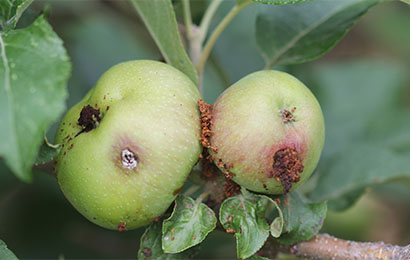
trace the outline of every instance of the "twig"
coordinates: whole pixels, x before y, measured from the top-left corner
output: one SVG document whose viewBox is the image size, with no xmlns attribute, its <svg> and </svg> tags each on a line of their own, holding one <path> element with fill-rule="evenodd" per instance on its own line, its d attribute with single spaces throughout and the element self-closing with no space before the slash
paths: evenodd
<svg viewBox="0 0 410 260">
<path fill-rule="evenodd" d="M 240 11 L 247 6 L 248 6 L 254 2 L 248 1 L 247 1 L 240 4 L 234 6 L 218 25 L 212 33 L 210 37 L 206 43 L 202 53 L 198 62 L 197 69 L 198 70 L 200 86 L 201 86 L 201 82 L 203 78 L 203 73 L 205 66 L 206 62 L 215 43 L 218 38 L 225 28 Z"/>
<path fill-rule="evenodd" d="M 309 241 L 297 243 L 290 249 L 293 254 L 307 259 L 328 260 L 340 260 L 383 259 L 406 260 L 410 259 L 410 245 L 409 245 L 403 247 L 394 245 L 386 244 L 382 242 L 357 242 L 344 240 L 333 237 L 327 234 L 319 234 Z"/>
<path fill-rule="evenodd" d="M 219 6 L 222 2 L 222 0 L 213 0 L 207 8 L 201 21 L 200 26 L 200 38 L 201 46 L 206 36 L 210 23 L 211 20 Z"/>
</svg>

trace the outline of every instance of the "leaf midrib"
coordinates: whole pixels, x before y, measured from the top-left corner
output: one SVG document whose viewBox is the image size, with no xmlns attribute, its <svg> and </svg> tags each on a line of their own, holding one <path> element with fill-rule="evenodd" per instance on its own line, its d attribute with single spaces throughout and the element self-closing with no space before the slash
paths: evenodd
<svg viewBox="0 0 410 260">
<path fill-rule="evenodd" d="M 269 62 L 267 67 L 271 68 L 277 62 L 281 55 L 282 55 L 292 48 L 296 42 L 305 36 L 311 31 L 315 29 L 330 18 L 331 17 L 337 13 L 338 13 L 344 9 L 353 5 L 357 3 L 353 3 L 352 5 L 347 5 L 337 9 L 334 9 L 334 11 L 325 16 L 324 16 L 315 23 L 312 24 L 291 39 L 273 58 L 271 62 Z"/>
</svg>

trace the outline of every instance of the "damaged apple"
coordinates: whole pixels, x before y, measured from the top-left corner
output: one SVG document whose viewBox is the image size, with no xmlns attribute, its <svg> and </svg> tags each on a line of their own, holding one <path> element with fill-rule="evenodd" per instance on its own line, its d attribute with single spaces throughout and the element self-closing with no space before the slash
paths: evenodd
<svg viewBox="0 0 410 260">
<path fill-rule="evenodd" d="M 94 88 L 76 105 L 68 111 L 59 126 L 55 141 L 63 147 L 57 158 L 55 168 L 59 184 L 66 197 L 78 211 L 91 221 L 105 228 L 125 231 L 146 225 L 166 211 L 183 185 L 191 169 L 197 161 L 202 149 L 200 143 L 200 122 L 197 101 L 200 96 L 196 87 L 190 79 L 175 68 L 160 62 L 140 60 L 122 63 L 115 66 L 104 73 Z"/>
<path fill-rule="evenodd" d="M 267 70 L 253 73 L 242 79 L 226 90 L 217 100 L 212 109 L 211 130 L 210 128 L 208 150 L 216 165 L 232 180 L 250 190 L 270 194 L 285 194 L 306 180 L 312 173 L 318 163 L 324 142 L 324 120 L 320 106 L 315 97 L 305 85 L 293 76 L 279 71 Z"/>
</svg>

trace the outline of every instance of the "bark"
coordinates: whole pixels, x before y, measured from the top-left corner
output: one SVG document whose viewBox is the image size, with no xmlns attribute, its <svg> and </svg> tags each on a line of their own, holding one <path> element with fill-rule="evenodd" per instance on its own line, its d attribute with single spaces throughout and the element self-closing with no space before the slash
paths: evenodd
<svg viewBox="0 0 410 260">
<path fill-rule="evenodd" d="M 291 252 L 296 255 L 306 259 L 328 260 L 360 260 L 371 259 L 377 260 L 381 259 L 406 260 L 410 260 L 410 245 L 405 246 L 403 247 L 394 245 L 386 244 L 382 242 L 356 242 L 339 239 L 326 234 L 320 234 L 308 241 L 298 243 L 291 248 Z"/>
</svg>

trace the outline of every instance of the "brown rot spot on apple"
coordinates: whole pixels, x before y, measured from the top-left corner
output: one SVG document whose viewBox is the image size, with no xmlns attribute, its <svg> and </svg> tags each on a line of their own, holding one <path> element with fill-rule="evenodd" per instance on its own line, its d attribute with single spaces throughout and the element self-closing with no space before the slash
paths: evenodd
<svg viewBox="0 0 410 260">
<path fill-rule="evenodd" d="M 80 116 L 77 124 L 80 125 L 83 129 L 78 133 L 77 133 L 75 137 L 84 132 L 88 132 L 96 128 L 101 120 L 100 113 L 99 109 L 96 109 L 89 105 L 83 107 L 80 113 Z"/>
<path fill-rule="evenodd" d="M 304 169 L 300 156 L 298 152 L 295 148 L 286 147 L 278 150 L 274 155 L 273 160 L 274 158 L 273 167 L 273 175 L 270 177 L 275 177 L 276 179 L 281 181 L 281 182 L 284 187 L 284 192 L 285 196 L 291 189 L 293 183 L 300 181 L 300 175 Z"/>
<path fill-rule="evenodd" d="M 283 109 L 279 112 L 281 112 L 281 118 L 284 123 L 293 122 L 295 122 L 295 119 L 293 114 L 296 110 L 296 107 L 293 107 L 291 110 Z"/>
<path fill-rule="evenodd" d="M 122 166 L 127 169 L 132 170 L 136 167 L 139 161 L 138 157 L 137 156 L 134 152 L 129 149 L 123 149 L 121 153 L 121 158 Z"/>
<path fill-rule="evenodd" d="M 143 254 L 145 259 L 148 259 L 152 257 L 152 250 L 149 248 L 143 248 L 142 250 L 142 254 Z"/>
<path fill-rule="evenodd" d="M 125 222 L 120 222 L 118 226 L 118 230 L 119 232 L 123 232 L 127 231 L 126 224 Z"/>
</svg>

